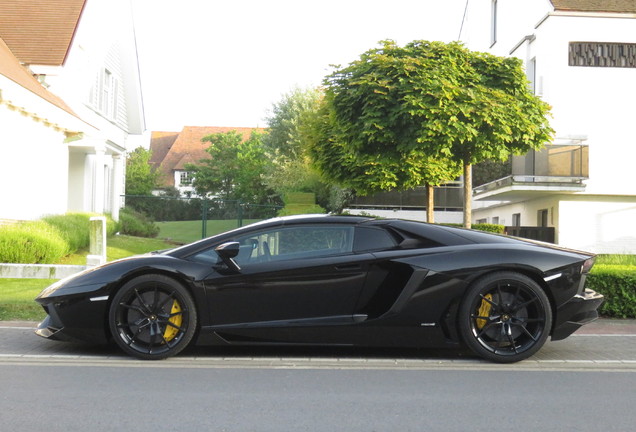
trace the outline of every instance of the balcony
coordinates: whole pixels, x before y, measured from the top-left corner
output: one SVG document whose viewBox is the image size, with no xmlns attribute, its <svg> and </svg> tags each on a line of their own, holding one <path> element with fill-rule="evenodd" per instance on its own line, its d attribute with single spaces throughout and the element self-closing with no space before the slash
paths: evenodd
<svg viewBox="0 0 636 432">
<path fill-rule="evenodd" d="M 403 191 L 395 191 L 383 192 L 368 196 L 358 196 L 349 204 L 349 208 L 362 209 L 406 210 L 421 210 L 427 208 L 426 191 L 424 187 L 418 187 L 411 190 Z M 456 182 L 434 188 L 435 211 L 461 211 L 463 208 L 463 190 L 460 183 Z"/>
<path fill-rule="evenodd" d="M 581 192 L 585 190 L 584 180 L 589 177 L 589 150 L 588 146 L 581 144 L 582 139 L 568 139 L 571 143 L 549 145 L 539 151 L 533 151 L 521 156 L 512 156 L 512 175 L 473 188 L 473 198 L 478 201 L 503 201 L 512 202 L 530 199 L 548 194 L 557 194 Z"/>
</svg>

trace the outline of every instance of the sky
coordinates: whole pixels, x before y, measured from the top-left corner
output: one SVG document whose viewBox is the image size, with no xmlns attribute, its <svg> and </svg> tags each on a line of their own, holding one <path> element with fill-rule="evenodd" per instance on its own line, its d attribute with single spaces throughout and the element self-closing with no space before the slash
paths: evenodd
<svg viewBox="0 0 636 432">
<path fill-rule="evenodd" d="M 461 0 L 155 0 L 133 0 L 133 10 L 147 127 L 148 131 L 179 131 L 185 126 L 266 127 L 266 119 L 273 105 L 295 88 L 317 87 L 333 69 L 331 65 L 347 65 L 382 40 L 391 39 L 402 45 L 416 39 L 450 41 L 457 39 L 466 2 Z"/>
</svg>

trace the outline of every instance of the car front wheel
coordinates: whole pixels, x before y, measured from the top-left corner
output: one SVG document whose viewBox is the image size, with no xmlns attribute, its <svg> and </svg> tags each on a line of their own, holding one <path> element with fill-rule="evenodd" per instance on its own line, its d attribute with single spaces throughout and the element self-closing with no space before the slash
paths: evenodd
<svg viewBox="0 0 636 432">
<path fill-rule="evenodd" d="M 549 300 L 540 286 L 527 276 L 512 272 L 499 272 L 488 275 L 474 283 L 468 290 L 461 304 L 459 312 L 459 328 L 463 340 L 474 353 L 484 358 L 495 362 L 508 363 L 519 361 L 532 356 L 543 346 L 550 332 L 552 321 L 552 314 Z"/>
<path fill-rule="evenodd" d="M 196 310 L 191 296 L 184 286 L 173 279 L 162 275 L 143 275 L 130 280 L 118 291 L 113 299 L 109 312 L 109 326 L 115 342 L 127 353 L 140 359 L 157 360 L 172 356 L 183 350 L 192 340 L 197 324 Z"/>
</svg>

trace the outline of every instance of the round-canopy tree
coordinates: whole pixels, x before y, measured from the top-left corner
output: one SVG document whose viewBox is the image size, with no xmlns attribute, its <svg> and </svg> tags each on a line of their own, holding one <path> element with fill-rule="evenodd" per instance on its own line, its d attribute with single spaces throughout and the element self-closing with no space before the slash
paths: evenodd
<svg viewBox="0 0 636 432">
<path fill-rule="evenodd" d="M 325 79 L 328 127 L 321 128 L 329 136 L 315 141 L 313 153 L 321 170 L 334 177 L 346 177 L 350 181 L 365 171 L 349 169 L 350 177 L 334 161 L 347 154 L 351 165 L 363 166 L 372 160 L 381 165 L 381 171 L 395 174 L 397 188 L 406 188 L 407 182 L 415 183 L 422 173 L 449 160 L 462 165 L 464 173 L 464 225 L 470 228 L 472 186 L 471 165 L 487 159 L 505 160 L 510 154 L 522 154 L 542 147 L 551 137 L 552 131 L 548 123 L 549 106 L 531 93 L 520 60 L 471 51 L 459 43 L 413 41 L 402 48 L 392 41 L 384 41 L 379 48 L 370 50 L 344 68 L 338 68 Z M 413 162 L 417 156 L 422 156 L 422 162 Z M 413 169 L 412 163 L 417 163 L 418 169 Z"/>
</svg>

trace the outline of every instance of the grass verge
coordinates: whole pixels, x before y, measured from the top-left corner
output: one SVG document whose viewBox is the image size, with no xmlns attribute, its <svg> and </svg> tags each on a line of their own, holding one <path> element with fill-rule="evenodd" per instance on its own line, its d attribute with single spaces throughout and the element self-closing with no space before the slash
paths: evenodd
<svg viewBox="0 0 636 432">
<path fill-rule="evenodd" d="M 55 281 L 50 279 L 0 279 L 0 321 L 20 320 L 39 321 L 45 317 L 45 312 L 34 300 L 40 291 Z M 115 236 L 108 239 L 107 258 L 110 261 L 130 256 L 173 247 L 175 246 L 162 240 L 125 236 Z M 87 249 L 64 258 L 60 264 L 73 264 L 84 265 L 86 261 Z"/>
</svg>

